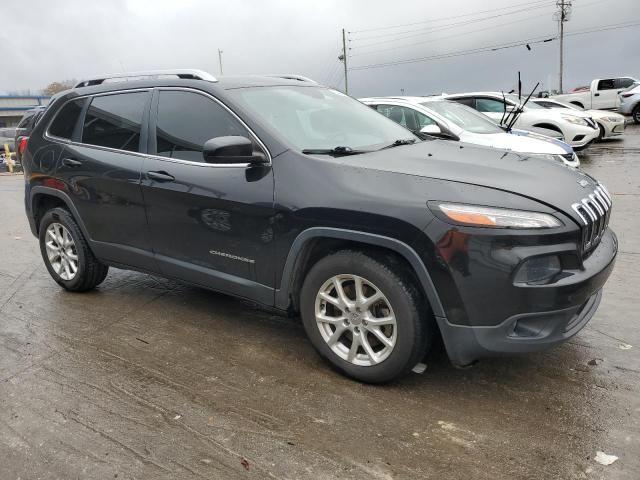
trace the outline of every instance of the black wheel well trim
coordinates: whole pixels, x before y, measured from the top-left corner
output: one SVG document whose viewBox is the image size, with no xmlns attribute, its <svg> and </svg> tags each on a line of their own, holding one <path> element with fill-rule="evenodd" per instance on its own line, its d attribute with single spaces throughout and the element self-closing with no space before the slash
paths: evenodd
<svg viewBox="0 0 640 480">
<path fill-rule="evenodd" d="M 37 185 L 30 189 L 29 206 L 30 214 L 34 221 L 36 212 L 33 211 L 34 200 L 37 195 L 41 195 L 57 197 L 58 199 L 62 200 L 79 226 L 84 236 L 90 244 L 92 243 L 91 238 L 88 234 L 88 232 L 81 218 L 70 197 L 64 192 L 55 188 Z M 39 228 L 39 225 L 35 225 L 36 233 Z"/>
<path fill-rule="evenodd" d="M 557 126 L 553 124 L 542 122 L 544 123 L 540 123 L 533 125 L 533 127 L 542 128 L 544 128 L 555 131 L 564 135 L 563 131 Z"/>
<path fill-rule="evenodd" d="M 401 241 L 393 238 L 371 233 L 330 227 L 312 227 L 300 233 L 295 239 L 290 248 L 283 270 L 280 286 L 275 292 L 275 307 L 284 310 L 288 308 L 293 281 L 297 269 L 301 267 L 301 259 L 305 247 L 311 240 L 325 238 L 329 239 L 346 240 L 386 248 L 402 256 L 413 269 L 429 302 L 435 317 L 446 318 L 445 312 L 432 280 L 425 265 L 413 248 Z"/>
</svg>

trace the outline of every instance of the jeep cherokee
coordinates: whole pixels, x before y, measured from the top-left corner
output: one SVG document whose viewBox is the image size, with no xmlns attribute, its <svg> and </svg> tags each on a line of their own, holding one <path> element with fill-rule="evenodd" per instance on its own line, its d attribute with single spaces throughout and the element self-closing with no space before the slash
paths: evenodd
<svg viewBox="0 0 640 480">
<path fill-rule="evenodd" d="M 185 70 L 130 75 L 135 79 L 93 78 L 54 98 L 31 135 L 24 156 L 26 213 L 50 275 L 65 289 L 82 293 L 102 283 L 110 266 L 158 274 L 300 315 L 309 339 L 321 356 L 342 373 L 364 382 L 385 383 L 408 372 L 423 359 L 435 337 L 440 334 L 453 365 L 464 366 L 487 356 L 540 350 L 572 337 L 594 316 L 617 252 L 617 238 L 608 226 L 612 203 L 606 188 L 591 177 L 550 160 L 456 142 L 418 139 L 409 131 L 352 98 L 299 76 L 215 78 L 205 72 Z"/>
</svg>

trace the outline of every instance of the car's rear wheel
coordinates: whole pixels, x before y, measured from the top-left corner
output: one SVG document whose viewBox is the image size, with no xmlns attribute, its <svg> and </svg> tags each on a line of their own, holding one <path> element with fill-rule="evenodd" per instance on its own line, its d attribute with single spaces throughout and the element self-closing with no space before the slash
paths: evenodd
<svg viewBox="0 0 640 480">
<path fill-rule="evenodd" d="M 632 117 L 633 117 L 635 123 L 640 124 L 640 103 L 639 105 L 635 107 L 632 113 Z"/>
<path fill-rule="evenodd" d="M 301 312 L 305 329 L 312 343 L 321 356 L 341 372 L 355 379 L 370 383 L 384 383 L 395 379 L 409 372 L 425 356 L 436 328 L 427 319 L 429 313 L 410 276 L 399 267 L 357 251 L 341 251 L 324 258 L 314 265 L 305 279 L 301 293 Z"/>
<path fill-rule="evenodd" d="M 69 212 L 62 208 L 54 208 L 45 214 L 40 222 L 39 236 L 41 253 L 46 266 L 53 279 L 64 288 L 70 291 L 80 292 L 93 289 L 107 277 L 108 267 L 97 260 L 90 249 L 79 227 Z"/>
</svg>

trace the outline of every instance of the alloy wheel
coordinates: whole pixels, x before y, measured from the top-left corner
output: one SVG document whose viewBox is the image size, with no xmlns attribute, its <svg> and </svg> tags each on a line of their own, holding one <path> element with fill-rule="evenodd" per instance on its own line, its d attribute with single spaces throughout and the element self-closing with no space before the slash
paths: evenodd
<svg viewBox="0 0 640 480">
<path fill-rule="evenodd" d="M 75 243 L 70 233 L 66 227 L 59 223 L 52 223 L 47 227 L 45 244 L 48 259 L 51 266 L 61 279 L 68 281 L 73 279 L 76 275 L 78 271 L 78 255 Z"/>
<path fill-rule="evenodd" d="M 317 326 L 324 340 L 334 353 L 347 362 L 360 366 L 373 366 L 385 360 L 392 352 L 396 344 L 397 332 L 396 318 L 390 303 L 382 291 L 371 282 L 362 277 L 355 275 L 342 274 L 334 276 L 325 282 L 316 295 L 315 308 L 315 317 Z"/>
</svg>

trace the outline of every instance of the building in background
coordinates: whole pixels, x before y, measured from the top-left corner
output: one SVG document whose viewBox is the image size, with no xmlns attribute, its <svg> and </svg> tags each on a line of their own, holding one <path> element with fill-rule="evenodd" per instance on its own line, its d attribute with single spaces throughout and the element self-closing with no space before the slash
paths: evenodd
<svg viewBox="0 0 640 480">
<path fill-rule="evenodd" d="M 13 127 L 17 125 L 25 111 L 37 106 L 46 105 L 48 104 L 50 97 L 46 96 L 24 95 L 0 95 L 0 127 Z"/>
</svg>

